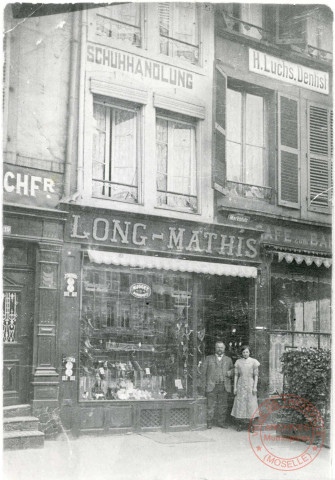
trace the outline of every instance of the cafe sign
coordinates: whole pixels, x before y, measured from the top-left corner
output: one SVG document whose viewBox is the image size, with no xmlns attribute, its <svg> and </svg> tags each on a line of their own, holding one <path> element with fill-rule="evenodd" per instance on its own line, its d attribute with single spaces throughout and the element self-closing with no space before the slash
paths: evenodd
<svg viewBox="0 0 335 480">
<path fill-rule="evenodd" d="M 115 212 L 108 212 L 104 215 L 80 210 L 81 212 L 70 214 L 70 221 L 66 223 L 66 236 L 70 242 L 76 241 L 82 244 L 97 245 L 108 247 L 120 248 L 124 251 L 127 250 L 157 253 L 178 254 L 178 257 L 186 258 L 192 256 L 240 261 L 259 261 L 259 247 L 261 231 L 255 228 L 249 228 L 244 225 L 236 226 L 209 224 L 173 219 L 165 219 L 149 216 Z"/>
<path fill-rule="evenodd" d="M 283 81 L 287 83 L 328 95 L 329 93 L 329 73 L 314 69 L 313 69 L 272 56 L 260 51 L 249 48 L 249 71 L 277 80 Z"/>
<path fill-rule="evenodd" d="M 325 232 L 321 229 L 309 228 L 311 229 L 303 228 L 296 228 L 285 226 L 285 227 L 277 225 L 265 225 L 259 224 L 257 227 L 263 229 L 262 242 L 267 245 L 284 246 L 290 249 L 295 249 L 329 253 L 332 251 L 332 242 L 331 235 Z"/>
</svg>

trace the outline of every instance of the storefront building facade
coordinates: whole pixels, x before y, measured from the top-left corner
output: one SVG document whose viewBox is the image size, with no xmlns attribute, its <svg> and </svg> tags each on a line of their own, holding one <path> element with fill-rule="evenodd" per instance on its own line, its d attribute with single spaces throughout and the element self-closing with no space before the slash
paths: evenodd
<svg viewBox="0 0 335 480">
<path fill-rule="evenodd" d="M 248 342 L 261 365 L 260 398 L 281 388 L 279 357 L 284 348 L 301 344 L 322 347 L 330 345 L 330 234 L 331 96 L 331 70 L 326 60 L 315 60 L 265 44 L 260 39 L 235 28 L 247 21 L 244 11 L 222 11 L 221 6 L 189 3 L 138 3 L 95 8 L 30 18 L 11 32 L 5 53 L 8 63 L 5 100 L 6 129 L 4 181 L 4 285 L 5 289 L 4 358 L 6 404 L 31 403 L 35 414 L 61 421 L 63 428 L 76 434 L 117 433 L 146 430 L 171 431 L 206 427 L 206 401 L 199 383 L 202 362 L 218 339 L 225 340 L 227 353 L 235 360 L 240 346 Z M 240 126 L 241 136 L 235 138 L 231 118 Z M 280 148 L 274 139 L 280 123 Z M 21 20 L 10 18 L 8 31 Z M 263 31 L 258 24 L 246 32 Z M 272 62 L 277 73 L 267 74 Z M 18 59 L 13 68 L 11 58 Z"/>
<path fill-rule="evenodd" d="M 63 193 L 63 179 L 66 138 L 65 132 L 68 94 L 68 78 L 66 74 L 70 57 L 68 49 L 59 55 L 70 34 L 70 22 L 62 30 L 53 28 L 60 17 L 30 18 L 25 22 L 14 16 L 9 4 L 4 13 L 4 22 L 6 33 L 4 43 L 4 113 L 3 138 L 4 142 L 3 165 L 3 299 L 3 398 L 4 406 L 31 405 L 31 412 L 40 418 L 42 429 L 47 428 L 51 413 L 59 408 L 58 337 L 59 307 L 59 285 L 63 243 L 63 232 L 67 214 L 58 207 Z M 61 79 L 62 85 L 56 84 L 55 79 Z M 53 77 L 47 77 L 51 71 Z"/>
<path fill-rule="evenodd" d="M 162 429 L 166 431 L 206 427 L 206 406 L 199 381 L 202 362 L 206 353 L 213 348 L 216 334 L 213 330 L 215 319 L 219 317 L 221 329 L 225 327 L 232 347 L 234 339 L 230 332 L 232 311 L 245 322 L 255 317 L 255 281 L 259 259 L 260 230 L 230 227 L 130 213 L 88 207 L 72 206 L 70 210 L 71 220 L 66 224 L 64 243 L 68 256 L 62 277 L 66 279 L 61 307 L 60 345 L 71 363 L 75 362 L 75 371 L 62 373 L 62 400 L 64 420 L 70 428 L 81 433 L 106 433 Z M 68 278 L 74 279 L 68 288 Z"/>
<path fill-rule="evenodd" d="M 249 5 L 228 4 L 217 6 L 216 23 L 216 124 L 214 129 L 216 210 L 218 222 L 263 228 L 261 244 L 261 273 L 258 279 L 257 325 L 250 343 L 261 365 L 261 397 L 283 392 L 280 357 L 285 349 L 307 347 L 330 348 L 331 290 L 331 278 L 332 118 L 332 13 L 326 6 Z"/>
</svg>

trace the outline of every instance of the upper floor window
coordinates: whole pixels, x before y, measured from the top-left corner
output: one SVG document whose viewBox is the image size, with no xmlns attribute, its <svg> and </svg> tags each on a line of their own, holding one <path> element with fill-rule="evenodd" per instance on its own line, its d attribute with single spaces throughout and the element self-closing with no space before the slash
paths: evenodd
<svg viewBox="0 0 335 480">
<path fill-rule="evenodd" d="M 327 16 L 326 12 L 319 8 L 316 12 L 308 17 L 307 32 L 307 36 L 308 44 L 313 47 L 324 50 L 332 50 L 332 23 Z"/>
<path fill-rule="evenodd" d="M 141 9 L 141 5 L 137 3 L 124 3 L 126 4 L 112 5 L 99 9 L 97 14 L 96 35 L 108 37 L 115 40 L 120 40 L 125 43 L 138 47 L 142 47 Z"/>
<path fill-rule="evenodd" d="M 165 206 L 177 209 L 197 211 L 197 187 L 196 140 L 196 127 L 193 123 L 162 115 L 157 116 L 156 131 L 157 173 L 157 202 L 159 206 Z"/>
<path fill-rule="evenodd" d="M 332 24 L 331 11 L 324 6 L 318 5 L 308 7 L 301 5 L 281 5 L 277 7 L 277 43 L 305 43 L 314 47 L 330 50 L 332 45 Z"/>
<path fill-rule="evenodd" d="M 221 28 L 257 39 L 269 41 L 315 58 L 332 61 L 332 11 L 326 5 L 274 5 L 227 3 L 218 6 L 218 21 Z"/>
<path fill-rule="evenodd" d="M 267 184 L 266 178 L 265 163 L 264 105 L 264 97 L 252 94 L 246 91 L 234 90 L 228 87 L 227 92 L 227 148 L 226 157 L 227 167 L 227 180 L 242 183 L 264 186 Z"/>
<path fill-rule="evenodd" d="M 159 22 L 160 44 L 160 53 L 185 60 L 193 64 L 199 64 L 199 38 L 198 11 L 195 3 L 159 3 Z"/>
<path fill-rule="evenodd" d="M 96 100 L 94 103 L 93 114 L 94 118 L 92 175 L 93 183 L 93 196 L 134 203 L 138 203 L 138 157 L 139 153 L 138 138 L 138 108 L 134 106 L 123 105 L 122 103 L 113 105 L 105 102 Z"/>
<path fill-rule="evenodd" d="M 227 28 L 242 34 L 258 39 L 263 39 L 263 34 L 262 29 L 264 28 L 263 13 L 263 6 L 259 4 L 243 4 L 231 3 L 222 5 L 222 12 L 224 17 L 225 25 Z"/>
</svg>

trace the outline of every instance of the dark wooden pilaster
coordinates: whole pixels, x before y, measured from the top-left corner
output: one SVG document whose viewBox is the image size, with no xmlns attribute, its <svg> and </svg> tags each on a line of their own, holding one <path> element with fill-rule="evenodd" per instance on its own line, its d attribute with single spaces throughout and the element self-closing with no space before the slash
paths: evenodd
<svg viewBox="0 0 335 480">
<path fill-rule="evenodd" d="M 40 242 L 38 246 L 37 253 L 36 284 L 36 301 L 34 333 L 34 365 L 33 378 L 31 383 L 32 389 L 32 403 L 34 412 L 41 411 L 48 407 L 54 408 L 58 406 L 59 374 L 57 371 L 56 340 L 58 319 L 59 303 L 59 278 L 60 258 L 61 246 L 49 243 Z"/>
<path fill-rule="evenodd" d="M 252 337 L 251 344 L 254 348 L 255 356 L 261 364 L 259 386 L 258 390 L 260 399 L 268 398 L 269 393 L 268 389 L 269 385 L 269 350 L 270 346 L 269 337 L 269 331 L 271 318 L 270 289 L 270 273 L 271 259 L 264 255 L 263 261 L 258 270 L 258 275 L 256 281 L 255 297 L 256 309 L 256 314 L 255 323 L 250 333 Z"/>
</svg>

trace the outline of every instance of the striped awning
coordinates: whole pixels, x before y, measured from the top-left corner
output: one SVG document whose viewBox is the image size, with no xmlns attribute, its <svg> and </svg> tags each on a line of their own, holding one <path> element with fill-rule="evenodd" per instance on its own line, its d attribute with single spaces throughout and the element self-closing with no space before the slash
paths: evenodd
<svg viewBox="0 0 335 480">
<path fill-rule="evenodd" d="M 317 265 L 319 267 L 323 264 L 326 268 L 330 268 L 332 261 L 330 258 L 321 257 L 305 255 L 300 254 L 296 253 L 278 252 L 275 252 L 278 254 L 278 260 L 280 263 L 283 259 L 284 260 L 288 263 L 292 263 L 294 261 L 298 264 L 300 264 L 304 262 L 309 266 L 313 264 L 313 263 Z"/>
<path fill-rule="evenodd" d="M 88 250 L 89 261 L 98 264 L 114 265 L 131 267 L 144 268 L 185 272 L 191 272 L 215 275 L 252 278 L 257 277 L 257 268 L 252 266 L 233 265 L 220 263 L 214 263 L 198 261 L 141 255 L 95 250 Z"/>
</svg>

